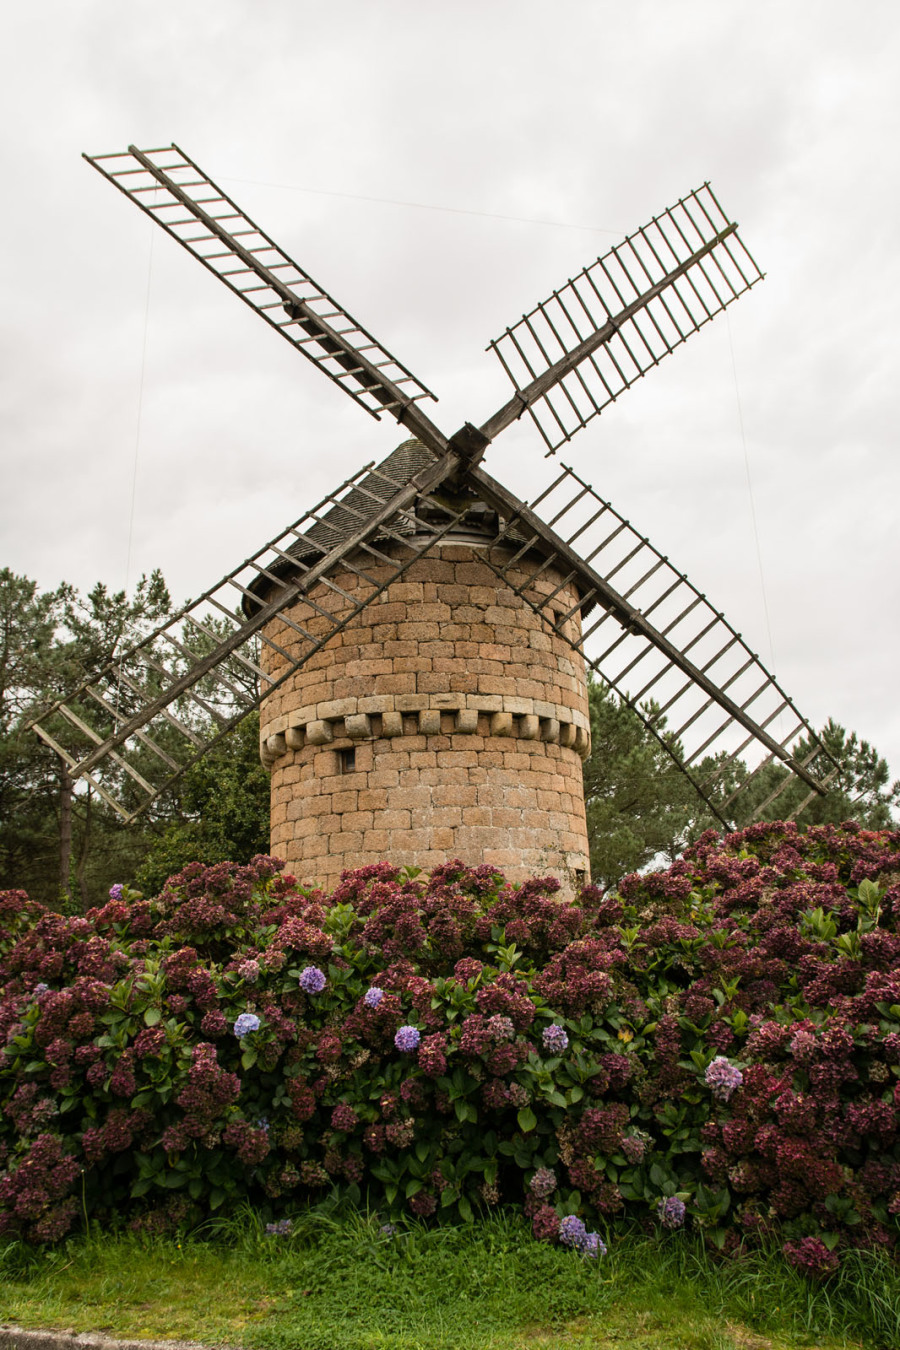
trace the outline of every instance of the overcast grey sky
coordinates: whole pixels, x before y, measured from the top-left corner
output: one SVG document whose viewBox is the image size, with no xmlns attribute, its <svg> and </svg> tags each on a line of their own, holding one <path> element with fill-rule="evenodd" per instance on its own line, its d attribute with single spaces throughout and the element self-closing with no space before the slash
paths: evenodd
<svg viewBox="0 0 900 1350">
<path fill-rule="evenodd" d="M 833 716 L 875 743 L 900 775 L 897 500 L 898 381 L 900 12 L 895 0 L 753 0 L 556 0 L 344 0 L 340 7 L 300 0 L 129 0 L 49 0 L 4 9 L 2 284 L 2 563 L 48 587 L 65 578 L 86 589 L 98 578 L 117 588 L 159 565 L 178 600 L 201 591 L 349 474 L 402 439 L 394 422 L 370 420 L 96 174 L 79 155 L 177 143 L 442 399 L 432 414 L 448 435 L 464 420 L 483 421 L 509 394 L 486 342 L 617 240 L 708 178 L 767 278 L 582 432 L 563 456 L 723 608 L 813 724 Z M 526 497 L 548 476 L 537 432 L 521 425 L 489 451 L 487 469 Z"/>
</svg>

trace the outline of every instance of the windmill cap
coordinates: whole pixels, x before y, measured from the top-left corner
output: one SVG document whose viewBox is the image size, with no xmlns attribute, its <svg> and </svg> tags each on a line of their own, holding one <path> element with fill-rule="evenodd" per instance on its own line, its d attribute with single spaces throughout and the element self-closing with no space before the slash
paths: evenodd
<svg viewBox="0 0 900 1350">
<path fill-rule="evenodd" d="M 371 515 L 418 473 L 434 464 L 434 455 L 418 439 L 412 438 L 402 443 L 349 490 L 347 494 L 324 513 L 285 552 L 306 566 L 311 566 L 359 531 L 367 515 Z M 472 498 L 471 503 L 458 527 L 444 537 L 444 542 L 478 544 L 496 537 L 497 512 L 477 495 L 477 489 L 467 486 Z M 243 611 L 251 617 L 256 607 L 250 594 L 264 604 L 273 579 L 282 580 L 292 576 L 291 563 L 283 557 L 251 583 L 242 603 Z M 416 533 L 413 519 L 408 515 L 392 523 L 390 532 L 379 530 L 372 536 L 376 541 L 400 535 L 412 536 Z M 422 498 L 415 511 L 425 523 L 430 517 L 428 498 Z M 511 529 L 505 536 L 510 544 L 526 542 L 524 534 Z"/>
</svg>

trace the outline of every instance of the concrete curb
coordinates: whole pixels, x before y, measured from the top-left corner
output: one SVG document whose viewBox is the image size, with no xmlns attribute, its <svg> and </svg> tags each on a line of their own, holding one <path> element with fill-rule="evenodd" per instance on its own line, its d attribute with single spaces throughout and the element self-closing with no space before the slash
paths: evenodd
<svg viewBox="0 0 900 1350">
<path fill-rule="evenodd" d="M 59 1331 L 41 1330 L 29 1330 L 8 1324 L 0 1324 L 0 1350 L 211 1350 L 202 1343 L 177 1340 L 118 1339 L 97 1333 L 77 1333 L 71 1329 Z M 238 1350 L 233 1347 L 219 1347 L 219 1350 Z"/>
</svg>

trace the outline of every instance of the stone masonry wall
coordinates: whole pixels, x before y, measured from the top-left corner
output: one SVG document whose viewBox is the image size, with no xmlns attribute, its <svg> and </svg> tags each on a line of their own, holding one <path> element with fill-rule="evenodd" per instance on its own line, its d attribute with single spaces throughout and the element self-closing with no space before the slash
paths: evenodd
<svg viewBox="0 0 900 1350">
<path fill-rule="evenodd" d="M 502 585 L 472 545 L 446 544 L 418 562 L 262 704 L 261 755 L 272 774 L 271 848 L 302 881 L 332 886 L 344 869 L 384 860 L 428 868 L 451 857 L 497 866 L 513 881 L 551 871 L 568 889 L 589 874 L 581 762 L 589 752 L 589 715 L 583 662 L 561 637 L 550 632 L 524 600 Z M 323 632 L 323 620 L 301 603 L 289 615 L 311 633 Z M 332 612 L 345 612 L 349 602 L 320 586 L 313 598 Z M 276 619 L 266 634 L 288 650 L 296 639 L 290 627 Z M 548 615 L 567 613 L 578 597 L 566 588 L 549 602 Z M 535 594 L 548 598 L 561 579 L 548 570 L 536 581 Z M 352 597 L 359 581 L 351 572 L 333 579 Z M 277 679 L 281 659 L 263 646 L 268 671 Z M 513 587 L 526 578 L 511 575 Z"/>
</svg>

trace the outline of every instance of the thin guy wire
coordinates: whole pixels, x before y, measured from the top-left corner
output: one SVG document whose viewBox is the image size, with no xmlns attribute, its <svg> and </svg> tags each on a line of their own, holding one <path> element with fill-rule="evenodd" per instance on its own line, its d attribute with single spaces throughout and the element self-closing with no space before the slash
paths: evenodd
<svg viewBox="0 0 900 1350">
<path fill-rule="evenodd" d="M 734 383 L 740 433 L 742 444 L 745 473 L 760 584 L 773 674 L 777 680 L 777 667 L 761 548 L 748 451 L 732 333 L 729 313 L 726 307 L 725 314 Z"/>
</svg>

